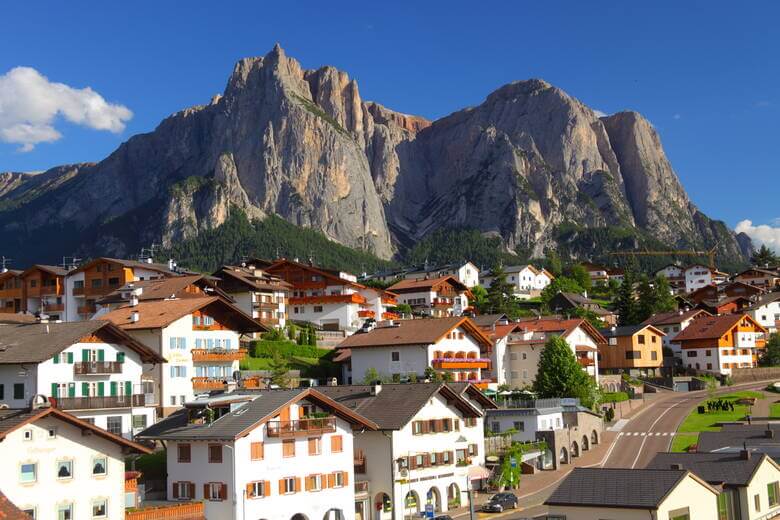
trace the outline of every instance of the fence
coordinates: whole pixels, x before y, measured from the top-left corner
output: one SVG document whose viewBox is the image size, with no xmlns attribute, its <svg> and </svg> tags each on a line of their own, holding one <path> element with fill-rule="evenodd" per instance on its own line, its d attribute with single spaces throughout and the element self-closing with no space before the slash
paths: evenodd
<svg viewBox="0 0 780 520">
<path fill-rule="evenodd" d="M 780 367 L 758 367 L 756 368 L 732 369 L 731 379 L 735 385 L 736 384 L 747 382 L 770 380 L 775 379 L 780 380 Z"/>
<path fill-rule="evenodd" d="M 135 510 L 129 510 L 125 512 L 125 520 L 188 520 L 205 519 L 203 502 L 184 502 L 182 503 L 172 504 L 139 509 Z"/>
</svg>

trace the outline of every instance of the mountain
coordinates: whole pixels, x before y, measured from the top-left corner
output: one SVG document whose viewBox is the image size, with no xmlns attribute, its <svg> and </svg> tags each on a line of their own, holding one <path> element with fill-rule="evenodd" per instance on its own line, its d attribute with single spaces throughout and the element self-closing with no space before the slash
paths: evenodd
<svg viewBox="0 0 780 520">
<path fill-rule="evenodd" d="M 659 247 L 707 248 L 717 245 L 723 261 L 740 262 L 751 244 L 697 210 L 677 178 L 650 123 L 634 111 L 602 117 L 561 90 L 541 80 L 520 81 L 498 88 L 481 104 L 433 121 L 400 113 L 361 99 L 356 81 L 331 66 L 306 71 L 277 45 L 267 56 L 238 61 L 223 93 L 207 104 L 186 109 L 165 119 L 153 132 L 134 136 L 101 162 L 63 166 L 38 174 L 0 173 L 0 237 L 18 261 L 54 261 L 64 254 L 130 256 L 153 241 L 167 248 L 224 224 L 236 208 L 253 220 L 275 214 L 293 224 L 317 230 L 332 240 L 386 259 L 400 255 L 436 230 L 458 228 L 498 237 L 507 251 L 534 257 L 555 246 L 578 258 L 599 256 L 612 248 Z"/>
</svg>

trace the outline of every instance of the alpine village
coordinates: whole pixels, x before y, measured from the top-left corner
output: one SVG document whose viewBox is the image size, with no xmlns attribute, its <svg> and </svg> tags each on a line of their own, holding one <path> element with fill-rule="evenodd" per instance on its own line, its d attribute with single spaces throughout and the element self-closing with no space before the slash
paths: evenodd
<svg viewBox="0 0 780 520">
<path fill-rule="evenodd" d="M 543 519 L 548 520 L 754 520 L 780 518 L 780 262 L 775 252 L 705 216 L 690 201 L 661 149 L 655 129 L 635 111 L 603 116 L 541 79 L 516 82 L 494 91 L 482 104 L 433 122 L 360 99 L 356 82 L 331 66 L 306 71 L 277 44 L 266 56 L 238 61 L 222 96 L 167 118 L 152 133 L 135 136 L 102 162 L 62 166 L 43 173 L 0 173 L 0 445 L 0 519 L 263 520 Z M 133 196 L 123 174 L 153 188 Z"/>
</svg>

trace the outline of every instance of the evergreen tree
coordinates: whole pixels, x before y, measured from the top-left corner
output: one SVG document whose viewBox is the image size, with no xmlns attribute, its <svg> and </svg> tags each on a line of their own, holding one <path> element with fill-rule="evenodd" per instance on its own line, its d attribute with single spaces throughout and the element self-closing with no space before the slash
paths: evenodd
<svg viewBox="0 0 780 520">
<path fill-rule="evenodd" d="M 585 291 L 589 291 L 591 288 L 592 282 L 589 274 L 585 267 L 579 264 L 575 264 L 569 269 L 568 277 L 576 281 L 581 288 Z"/>
<path fill-rule="evenodd" d="M 549 271 L 555 276 L 558 277 L 563 274 L 563 265 L 561 259 L 556 250 L 552 249 L 547 249 L 544 264 L 545 268 Z"/>
<path fill-rule="evenodd" d="M 637 319 L 638 315 L 636 301 L 634 297 L 634 288 L 635 276 L 633 270 L 626 270 L 622 284 L 618 290 L 617 298 L 614 303 L 615 309 L 619 316 L 619 326 L 631 325 L 639 323 Z"/>
<path fill-rule="evenodd" d="M 271 359 L 268 364 L 271 374 L 271 383 L 280 387 L 285 388 L 289 386 L 289 380 L 287 376 L 289 370 L 289 366 L 286 359 L 281 354 L 278 349 L 274 349 Z"/>
<path fill-rule="evenodd" d="M 780 333 L 775 333 L 770 336 L 765 349 L 759 361 L 760 366 L 780 366 Z"/>
<path fill-rule="evenodd" d="M 636 304 L 636 314 L 635 323 L 640 323 L 644 321 L 654 314 L 657 307 L 657 295 L 654 288 L 650 283 L 649 278 L 643 274 L 640 278 L 638 289 L 638 300 Z"/>
<path fill-rule="evenodd" d="M 510 304 L 514 290 L 513 285 L 507 282 L 505 272 L 502 266 L 499 264 L 492 269 L 492 279 L 490 287 L 486 290 L 486 301 L 487 299 L 486 309 L 488 313 L 506 313 L 510 311 Z"/>
<path fill-rule="evenodd" d="M 568 343 L 563 339 L 557 336 L 549 339 L 541 353 L 537 374 L 533 384 L 533 389 L 540 398 L 559 398 L 572 397 L 579 398 L 582 405 L 590 408 L 596 403 L 597 390 L 595 382 L 582 368 L 578 363 Z"/>
<path fill-rule="evenodd" d="M 751 257 L 752 264 L 758 267 L 763 267 L 774 266 L 780 263 L 776 254 L 765 245 L 762 245 L 759 250 L 755 251 Z"/>
<path fill-rule="evenodd" d="M 677 307 L 677 302 L 672 292 L 667 278 L 659 275 L 655 278 L 654 287 L 656 294 L 656 304 L 655 313 L 674 311 Z"/>
</svg>

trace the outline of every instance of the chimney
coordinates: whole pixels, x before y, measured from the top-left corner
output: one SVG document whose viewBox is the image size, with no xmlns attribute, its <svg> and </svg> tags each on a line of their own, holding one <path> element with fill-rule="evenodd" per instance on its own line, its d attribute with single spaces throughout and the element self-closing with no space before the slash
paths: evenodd
<svg viewBox="0 0 780 520">
<path fill-rule="evenodd" d="M 174 270 L 176 266 L 176 262 L 172 259 L 169 259 L 168 262 L 168 269 L 172 271 Z"/>
<path fill-rule="evenodd" d="M 741 460 L 745 460 L 747 461 L 751 459 L 751 453 L 748 449 L 744 449 L 740 451 L 740 458 Z"/>
<path fill-rule="evenodd" d="M 134 293 L 131 293 L 129 300 L 129 304 L 132 308 L 137 306 L 139 302 L 138 295 Z"/>
<path fill-rule="evenodd" d="M 675 470 L 681 470 L 683 469 L 683 465 L 680 463 L 674 463 L 670 465 L 670 469 Z"/>
<path fill-rule="evenodd" d="M 382 385 L 381 381 L 377 380 L 371 384 L 370 390 L 370 394 L 371 396 L 375 396 L 379 394 L 380 393 L 382 389 Z"/>
<path fill-rule="evenodd" d="M 139 311 L 135 310 L 134 309 L 131 313 L 131 322 L 133 323 L 137 323 L 140 319 L 140 315 Z"/>
</svg>

